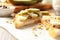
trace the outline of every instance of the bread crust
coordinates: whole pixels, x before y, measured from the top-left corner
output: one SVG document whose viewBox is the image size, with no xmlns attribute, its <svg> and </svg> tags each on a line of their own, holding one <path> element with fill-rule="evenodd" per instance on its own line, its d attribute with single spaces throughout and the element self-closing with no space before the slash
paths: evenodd
<svg viewBox="0 0 60 40">
<path fill-rule="evenodd" d="M 14 20 L 14 24 L 17 29 L 24 27 L 24 26 L 36 23 L 39 23 L 40 21 L 40 17 L 33 19 L 28 19 L 25 21 L 19 21 L 19 20 L 15 18 Z"/>
</svg>

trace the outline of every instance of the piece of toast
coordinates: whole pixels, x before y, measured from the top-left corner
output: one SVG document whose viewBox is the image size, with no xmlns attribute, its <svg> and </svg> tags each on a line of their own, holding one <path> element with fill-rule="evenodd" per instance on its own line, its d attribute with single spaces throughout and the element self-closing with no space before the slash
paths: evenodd
<svg viewBox="0 0 60 40">
<path fill-rule="evenodd" d="M 18 28 L 18 29 L 24 26 L 29 25 L 34 23 L 38 23 L 40 21 L 40 10 L 38 9 L 33 8 L 32 9 L 30 8 L 30 9 L 22 10 L 22 11 L 20 11 L 20 13 L 16 14 L 15 18 L 14 18 L 14 24 L 16 28 Z M 35 13 L 35 12 L 37 12 Z M 25 14 L 25 13 L 27 13 Z M 36 13 L 38 13 L 36 14 Z"/>
<path fill-rule="evenodd" d="M 54 17 L 50 16 L 46 17 L 45 15 L 46 18 L 45 19 L 43 18 L 42 17 L 41 21 L 45 26 L 49 33 L 52 37 L 56 38 L 60 35 L 59 31 L 60 31 L 60 23 L 59 25 L 60 21 L 60 16 L 52 16 Z M 55 24 L 55 28 L 54 26 Z M 57 27 L 58 25 L 59 27 Z M 49 21 L 48 22 L 48 20 L 49 20 Z"/>
</svg>

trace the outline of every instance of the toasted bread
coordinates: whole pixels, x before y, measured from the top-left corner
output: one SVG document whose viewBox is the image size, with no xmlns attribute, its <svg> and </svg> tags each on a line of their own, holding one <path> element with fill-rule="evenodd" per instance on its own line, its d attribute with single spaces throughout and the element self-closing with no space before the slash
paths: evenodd
<svg viewBox="0 0 60 40">
<path fill-rule="evenodd" d="M 52 18 L 50 19 L 49 20 L 46 16 L 46 19 L 42 19 L 41 21 L 45 26 L 49 33 L 52 37 L 56 38 L 60 35 L 59 31 L 60 33 L 60 18 L 59 20 L 60 16 L 55 16 L 51 17 L 53 16 L 49 16 L 47 16 Z M 47 21 L 48 20 L 50 21 Z"/>
</svg>

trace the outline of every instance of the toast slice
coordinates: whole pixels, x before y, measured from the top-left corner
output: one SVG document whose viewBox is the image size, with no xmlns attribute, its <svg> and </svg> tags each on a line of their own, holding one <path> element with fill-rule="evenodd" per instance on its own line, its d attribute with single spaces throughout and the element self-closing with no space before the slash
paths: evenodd
<svg viewBox="0 0 60 40">
<path fill-rule="evenodd" d="M 17 14 L 16 15 L 14 19 L 14 24 L 17 29 L 21 28 L 21 27 L 35 23 L 41 22 L 40 21 L 40 10 L 39 9 L 31 8 L 30 9 L 26 9 L 21 11 Z"/>
<path fill-rule="evenodd" d="M 60 34 L 60 16 L 50 16 L 46 17 L 45 15 L 46 18 L 44 20 L 44 16 L 41 21 L 45 26 L 49 33 L 52 37 L 57 38 Z"/>
</svg>

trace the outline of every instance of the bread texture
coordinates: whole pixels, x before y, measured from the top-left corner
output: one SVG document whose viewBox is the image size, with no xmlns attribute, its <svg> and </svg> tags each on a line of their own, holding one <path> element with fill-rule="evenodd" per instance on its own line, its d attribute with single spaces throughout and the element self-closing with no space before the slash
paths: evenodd
<svg viewBox="0 0 60 40">
<path fill-rule="evenodd" d="M 17 29 L 24 27 L 24 26 L 36 23 L 40 22 L 40 17 L 41 19 L 40 14 L 40 10 L 38 9 L 32 8 L 34 9 L 29 8 L 31 9 L 28 9 L 20 11 L 20 13 L 16 14 L 15 18 L 14 19 L 14 24 Z M 36 13 L 35 14 L 35 12 L 36 12 Z"/>
<path fill-rule="evenodd" d="M 18 29 L 28 25 L 40 22 L 40 17 L 39 17 L 35 19 L 29 19 L 25 21 L 21 22 L 22 21 L 18 21 L 18 19 L 16 20 L 14 20 L 15 27 Z"/>
<path fill-rule="evenodd" d="M 48 31 L 51 37 L 56 38 L 60 35 L 60 32 L 59 32 L 60 31 L 60 24 L 59 24 L 60 22 L 59 21 L 60 20 L 60 16 L 53 16 L 53 17 L 52 16 L 47 16 L 50 17 L 50 19 L 47 18 L 46 16 L 46 19 L 43 19 L 41 20 L 42 24 L 44 24 L 46 28 Z M 52 22 L 51 20 L 53 20 Z M 57 26 L 59 26 L 57 27 Z M 49 20 L 49 21 L 48 21 Z M 59 23 L 58 22 L 59 22 Z"/>
</svg>

